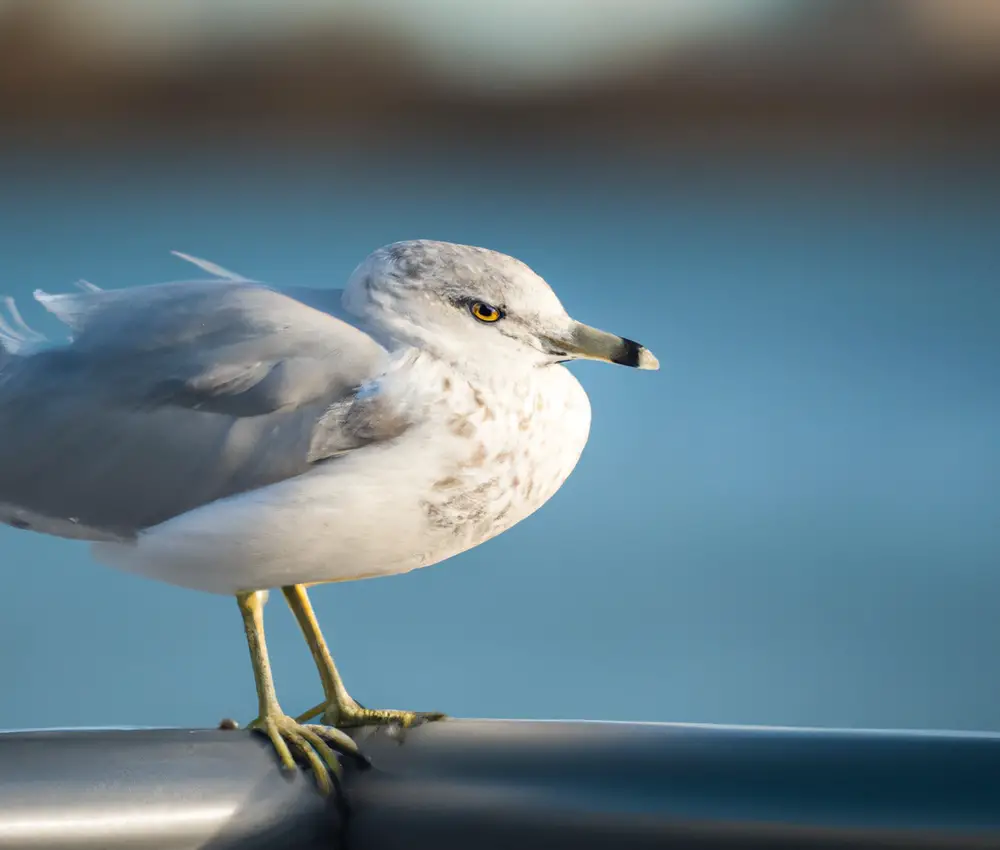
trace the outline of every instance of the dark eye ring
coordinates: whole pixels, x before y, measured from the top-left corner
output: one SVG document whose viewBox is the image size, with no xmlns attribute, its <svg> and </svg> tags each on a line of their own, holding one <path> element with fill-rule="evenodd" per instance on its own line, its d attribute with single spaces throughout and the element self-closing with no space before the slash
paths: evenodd
<svg viewBox="0 0 1000 850">
<path fill-rule="evenodd" d="M 499 308 L 479 301 L 470 303 L 470 311 L 475 318 L 480 321 L 486 323 L 493 323 L 504 317 L 503 311 Z"/>
</svg>

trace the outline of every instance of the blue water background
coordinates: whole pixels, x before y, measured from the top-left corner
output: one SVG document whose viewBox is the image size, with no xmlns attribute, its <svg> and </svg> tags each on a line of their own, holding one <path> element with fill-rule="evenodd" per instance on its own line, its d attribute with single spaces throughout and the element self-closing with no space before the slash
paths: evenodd
<svg viewBox="0 0 1000 850">
<path fill-rule="evenodd" d="M 277 284 L 339 285 L 369 249 L 400 238 L 427 237 L 486 245 L 514 254 L 545 275 L 577 318 L 647 343 L 664 365 L 656 375 L 589 363 L 573 367 L 593 399 L 592 439 L 568 485 L 542 511 L 494 541 L 443 564 L 401 577 L 318 588 L 313 598 L 350 689 L 367 705 L 443 710 L 455 715 L 826 725 L 1000 729 L 1000 168 L 986 157 L 725 159 L 689 156 L 648 163 L 506 152 L 457 157 L 174 151 L 104 155 L 5 152 L 0 187 L 0 289 L 17 297 L 30 321 L 41 314 L 26 303 L 35 287 L 60 292 L 81 276 L 108 288 L 176 279 L 190 272 L 167 252 L 177 248 Z M 96 565 L 84 545 L 0 527 L 0 727 L 128 724 L 207 725 L 226 715 L 249 720 L 256 700 L 235 602 L 157 584 Z M 268 606 L 269 637 L 282 701 L 299 711 L 320 697 L 309 656 L 280 598 Z"/>
</svg>

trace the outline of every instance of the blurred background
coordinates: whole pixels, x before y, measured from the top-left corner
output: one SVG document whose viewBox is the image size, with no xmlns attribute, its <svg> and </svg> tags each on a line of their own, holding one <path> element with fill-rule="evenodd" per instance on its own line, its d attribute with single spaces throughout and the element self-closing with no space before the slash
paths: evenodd
<svg viewBox="0 0 1000 850">
<path fill-rule="evenodd" d="M 547 507 L 500 538 L 443 564 L 405 576 L 315 589 L 313 599 L 350 689 L 367 706 L 442 710 L 455 715 L 1000 730 L 1000 5 L 992 0 L 483 0 L 143 0 L 8 0 L 0 3 L 0 290 L 16 297 L 28 322 L 43 324 L 32 290 L 64 291 L 79 277 L 113 288 L 190 276 L 168 250 L 179 249 L 273 283 L 339 286 L 370 249 L 401 238 L 433 238 L 484 245 L 521 257 L 547 278 L 577 318 L 645 342 L 664 364 L 655 375 L 590 364 L 574 367 L 594 401 L 593 437 L 575 474 Z M 256 704 L 236 603 L 119 574 L 94 563 L 84 545 L 0 527 L 0 728 L 60 725 L 213 725 L 224 715 L 250 720 Z M 279 598 L 268 606 L 270 643 L 283 705 L 296 712 L 320 699 L 309 655 Z"/>
</svg>

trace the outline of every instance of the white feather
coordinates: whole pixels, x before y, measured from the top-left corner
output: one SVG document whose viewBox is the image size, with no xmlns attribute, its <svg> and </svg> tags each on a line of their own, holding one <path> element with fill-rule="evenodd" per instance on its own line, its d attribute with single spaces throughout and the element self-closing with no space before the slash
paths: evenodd
<svg viewBox="0 0 1000 850">
<path fill-rule="evenodd" d="M 253 282 L 252 280 L 238 273 L 228 270 L 221 266 L 213 262 L 178 251 L 174 250 L 170 253 L 192 264 L 217 277 L 235 282 Z"/>
</svg>

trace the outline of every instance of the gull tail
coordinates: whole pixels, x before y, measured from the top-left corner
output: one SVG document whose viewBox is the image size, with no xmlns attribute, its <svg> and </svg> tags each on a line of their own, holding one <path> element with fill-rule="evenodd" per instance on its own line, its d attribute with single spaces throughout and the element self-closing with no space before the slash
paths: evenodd
<svg viewBox="0 0 1000 850">
<path fill-rule="evenodd" d="M 32 353 L 47 342 L 46 337 L 29 326 L 24 320 L 13 298 L 9 296 L 1 296 L 0 301 L 0 368 L 18 356 L 24 356 Z"/>
</svg>

